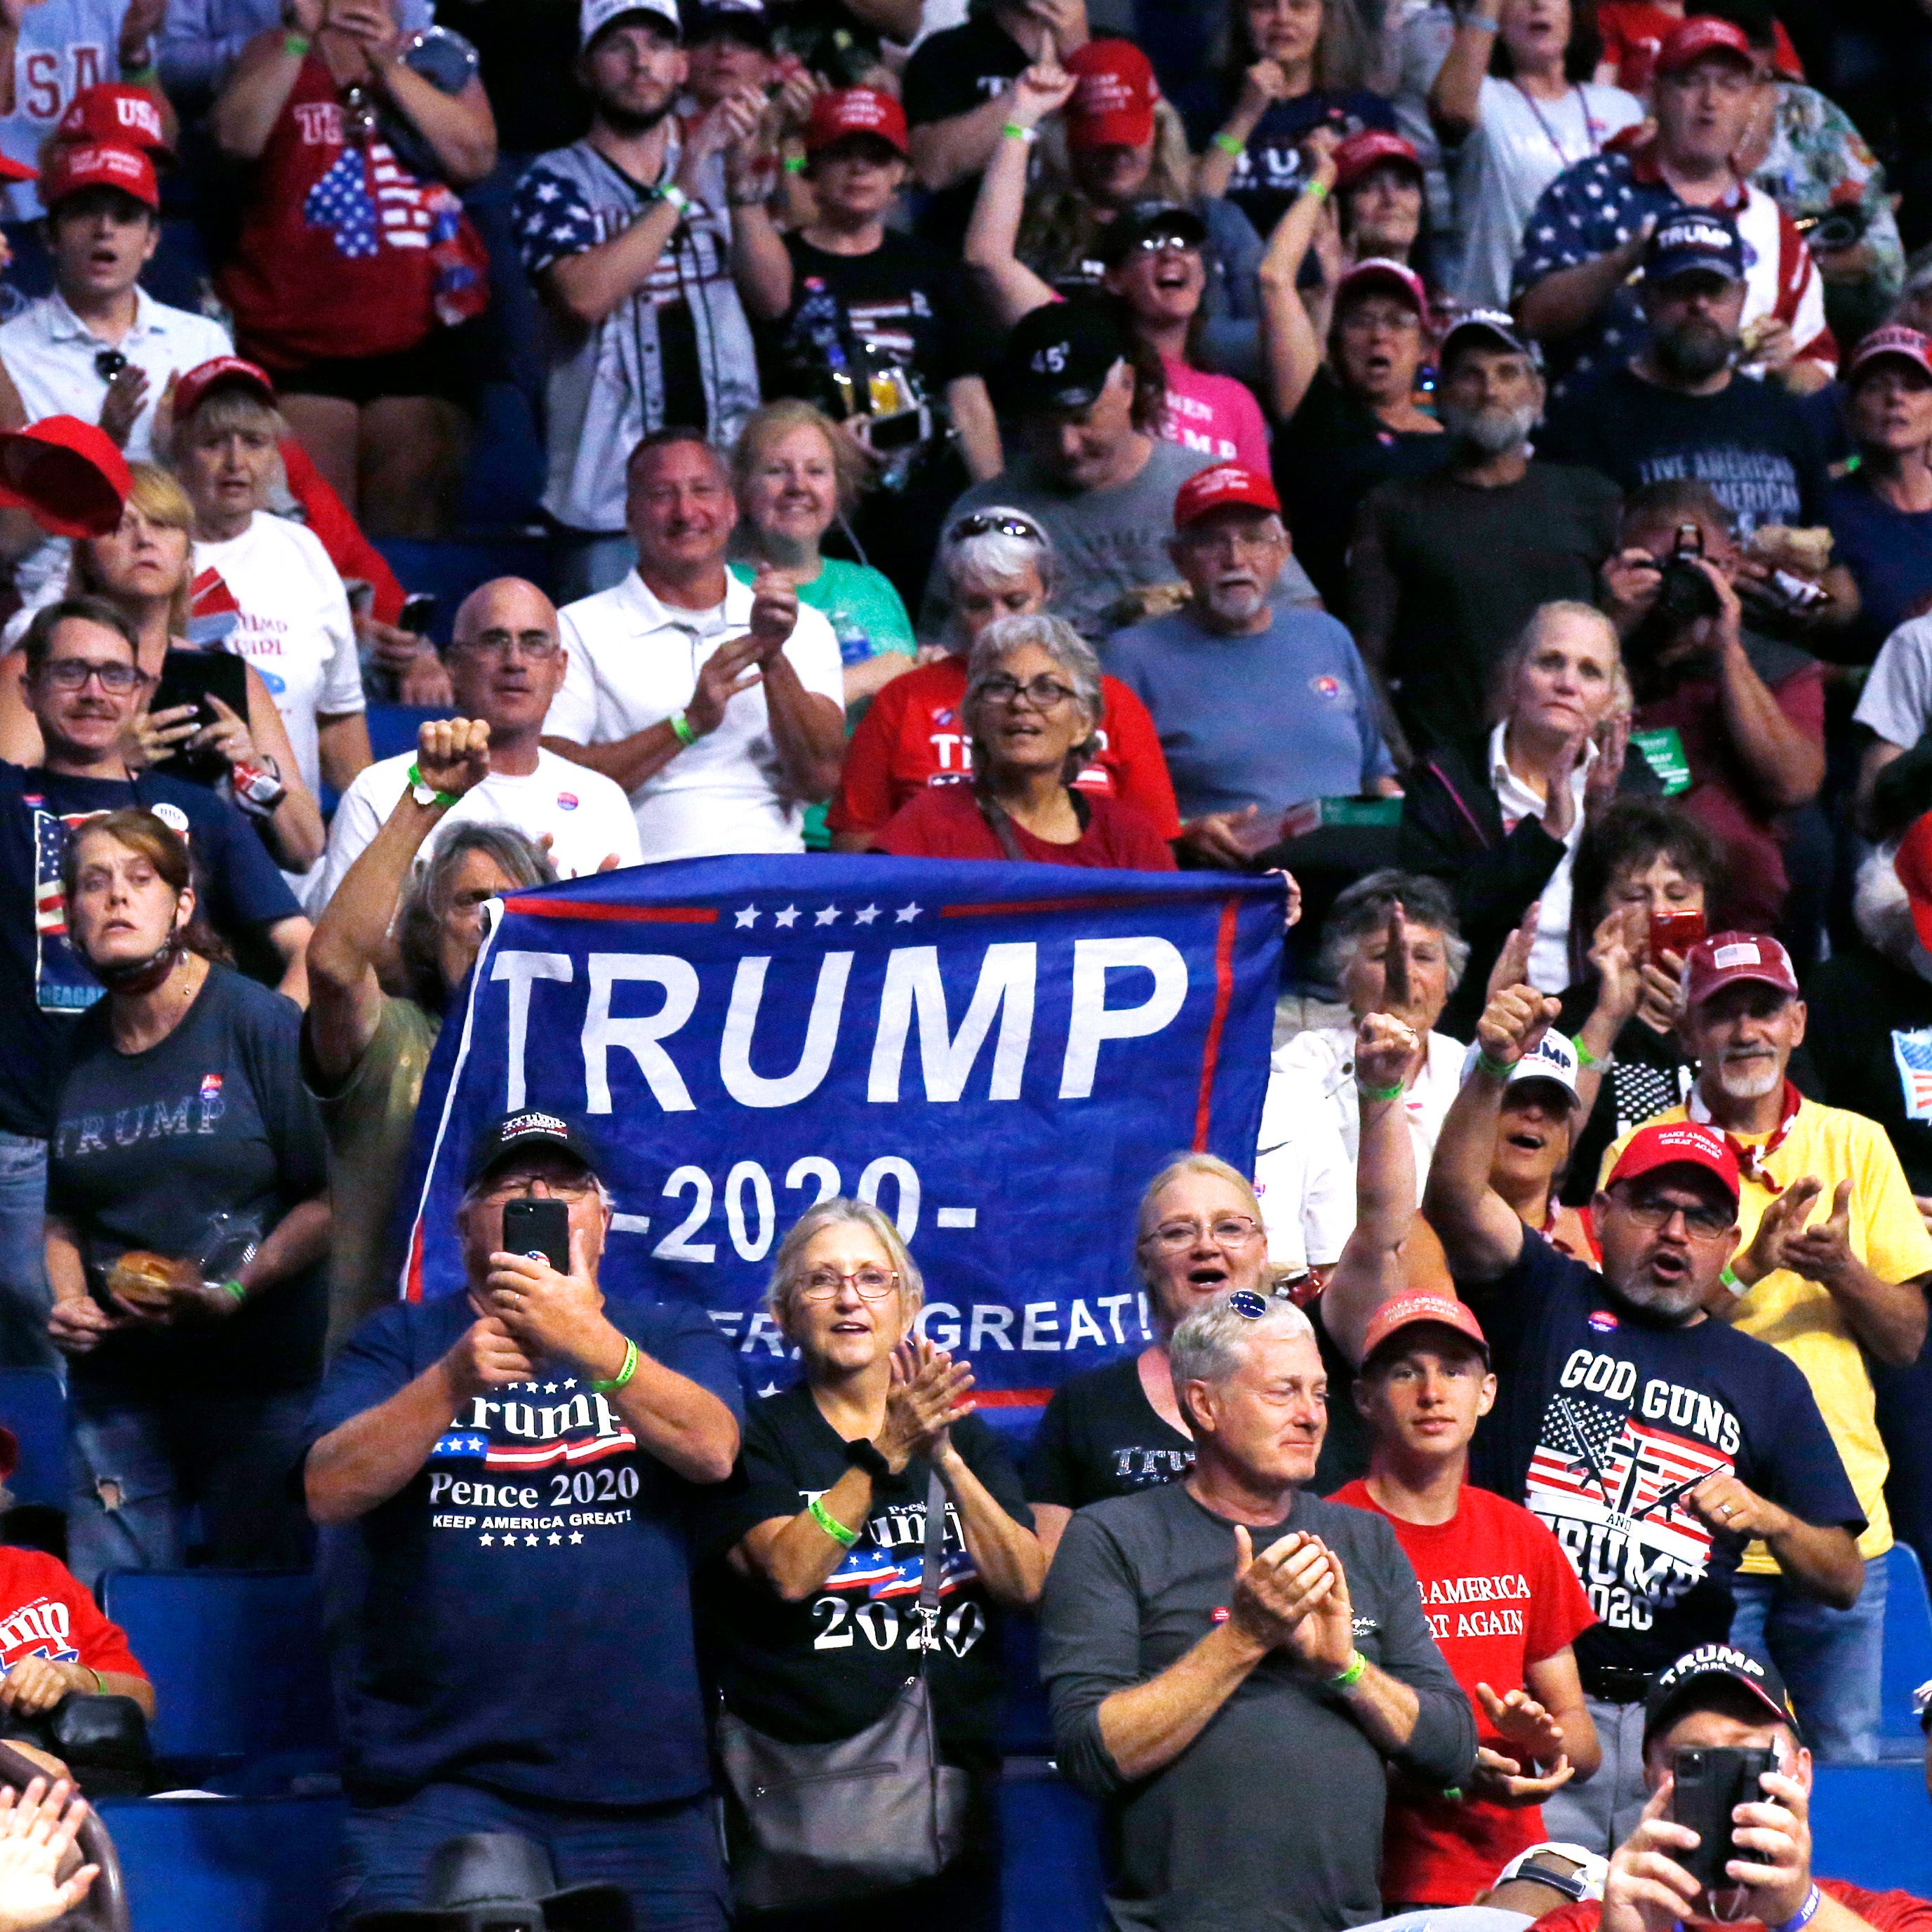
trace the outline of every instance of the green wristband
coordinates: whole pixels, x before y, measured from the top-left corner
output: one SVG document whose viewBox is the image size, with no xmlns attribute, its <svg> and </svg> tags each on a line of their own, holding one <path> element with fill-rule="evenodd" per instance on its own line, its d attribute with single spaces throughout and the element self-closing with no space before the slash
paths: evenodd
<svg viewBox="0 0 1932 1932">
<path fill-rule="evenodd" d="M 634 1376 L 639 1361 L 639 1353 L 635 1341 L 627 1338 L 626 1353 L 620 1370 L 614 1377 L 607 1379 L 593 1379 L 589 1385 L 592 1391 L 602 1394 L 621 1390 L 628 1384 Z"/>
<path fill-rule="evenodd" d="M 1245 151 L 1245 141 L 1222 130 L 1212 137 L 1212 144 L 1222 152 L 1238 159 Z"/>
<path fill-rule="evenodd" d="M 1589 1050 L 1580 1035 L 1574 1039 L 1572 1042 L 1580 1067 L 1586 1071 L 1607 1068 L 1611 1064 L 1613 1055 L 1600 1058 Z"/>
<path fill-rule="evenodd" d="M 309 38 L 298 33 L 291 32 L 284 34 L 283 46 L 285 51 L 298 57 L 305 57 L 310 50 L 311 43 Z"/>
<path fill-rule="evenodd" d="M 1514 1064 L 1501 1062 L 1491 1058 L 1486 1051 L 1479 1048 L 1476 1064 L 1480 1070 L 1496 1079 L 1507 1082 L 1511 1078 L 1514 1071 Z"/>
<path fill-rule="evenodd" d="M 807 166 L 807 158 L 801 154 L 786 156 L 782 164 L 783 170 L 788 173 L 802 174 Z"/>
<path fill-rule="evenodd" d="M 826 1534 L 843 1548 L 850 1550 L 859 1540 L 859 1532 L 840 1523 L 826 1511 L 818 1498 L 814 1498 L 808 1504 L 808 1512 L 814 1523 Z"/>
<path fill-rule="evenodd" d="M 99 1694 L 107 1694 L 104 1677 L 98 1668 L 87 1666 L 95 1678 Z"/>
<path fill-rule="evenodd" d="M 1030 146 L 1037 140 L 1037 132 L 1036 129 L 1010 122 L 1003 124 L 1001 136 L 1019 140 L 1024 144 Z"/>
<path fill-rule="evenodd" d="M 1400 1082 L 1385 1088 L 1372 1088 L 1358 1082 L 1361 1100 L 1371 1102 L 1382 1102 L 1400 1098 L 1406 1090 L 1403 1084 Z"/>
<path fill-rule="evenodd" d="M 1339 1690 L 1351 1689 L 1361 1680 L 1367 1668 L 1367 1659 L 1358 1649 L 1354 1649 L 1348 1666 L 1328 1680 L 1330 1688 Z"/>
<path fill-rule="evenodd" d="M 154 61 L 150 58 L 137 67 L 130 68 L 124 67 L 120 70 L 122 81 L 127 84 L 144 86 L 151 86 L 156 79 L 158 69 Z"/>
<path fill-rule="evenodd" d="M 244 1304 L 248 1298 L 246 1290 L 238 1280 L 231 1279 L 220 1284 L 222 1292 L 232 1298 L 238 1305 Z"/>
<path fill-rule="evenodd" d="M 1326 199 L 1330 192 L 1330 184 L 1318 179 L 1310 179 L 1306 184 L 1302 191 L 1304 194 L 1318 202 Z"/>
<path fill-rule="evenodd" d="M 1732 1265 L 1727 1262 L 1720 1273 L 1719 1282 L 1735 1293 L 1741 1294 L 1748 1292 L 1748 1287 L 1741 1281 L 1736 1274 Z"/>
<path fill-rule="evenodd" d="M 430 788 L 422 774 L 418 762 L 412 762 L 406 776 L 406 784 L 412 791 L 418 787 L 433 790 L 433 802 L 446 808 L 453 807 L 460 802 L 459 796 Z"/>
<path fill-rule="evenodd" d="M 699 734 L 689 722 L 686 712 L 682 708 L 671 714 L 668 721 L 680 746 L 688 748 L 696 742 Z"/>
</svg>

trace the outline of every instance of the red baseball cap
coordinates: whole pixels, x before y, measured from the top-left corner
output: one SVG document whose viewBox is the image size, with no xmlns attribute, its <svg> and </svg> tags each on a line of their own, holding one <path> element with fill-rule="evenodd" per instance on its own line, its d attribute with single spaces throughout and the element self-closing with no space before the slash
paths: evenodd
<svg viewBox="0 0 1932 1932">
<path fill-rule="evenodd" d="M 1677 26 L 1663 40 L 1654 65 L 1654 74 L 1661 76 L 1675 73 L 1712 54 L 1728 55 L 1751 67 L 1756 62 L 1744 30 L 1732 22 L 1712 15 L 1694 16 Z"/>
<path fill-rule="evenodd" d="M 1634 1132 L 1605 1182 L 1605 1188 L 1670 1166 L 1693 1166 L 1708 1172 L 1720 1181 L 1734 1204 L 1740 1197 L 1741 1185 L 1738 1162 L 1726 1137 L 1708 1126 L 1689 1121 L 1646 1125 Z"/>
<path fill-rule="evenodd" d="M 1412 307 L 1420 317 L 1427 318 L 1430 306 L 1426 290 L 1419 275 L 1406 265 L 1388 258 L 1367 258 L 1348 270 L 1336 284 L 1333 305 L 1337 308 L 1348 297 L 1378 289 L 1397 294 Z"/>
<path fill-rule="evenodd" d="M 908 152 L 908 125 L 904 110 L 898 99 L 869 88 L 854 87 L 819 94 L 815 98 L 802 140 L 807 153 L 814 153 L 848 136 L 859 134 L 872 135 L 887 142 L 903 158 Z"/>
<path fill-rule="evenodd" d="M 1489 1345 L 1476 1316 L 1466 1304 L 1450 1297 L 1425 1293 L 1405 1294 L 1380 1304 L 1370 1318 L 1364 1334 L 1363 1359 L 1366 1363 L 1388 1338 L 1402 1329 L 1425 1323 L 1449 1327 L 1467 1337 L 1481 1350 L 1486 1363 L 1490 1357 Z"/>
<path fill-rule="evenodd" d="M 1336 192 L 1348 190 L 1376 166 L 1391 160 L 1412 168 L 1419 180 L 1425 176 L 1423 165 L 1412 144 L 1399 134 L 1382 130 L 1364 130 L 1345 140 L 1334 151 L 1336 174 L 1334 187 Z"/>
<path fill-rule="evenodd" d="M 146 88 L 121 82 L 102 82 L 81 89 L 57 124 L 56 134 L 59 139 L 133 147 L 158 160 L 172 160 L 173 151 L 166 136 L 160 108 L 154 94 Z"/>
<path fill-rule="evenodd" d="M 132 478 L 121 448 L 98 426 L 68 415 L 46 417 L 17 431 L 0 434 L 0 507 L 26 508 L 43 528 L 57 536 L 77 538 L 109 534 L 118 527 Z"/>
<path fill-rule="evenodd" d="M 1754 981 L 1771 985 L 1794 997 L 1799 989 L 1791 958 L 1781 943 L 1766 935 L 1734 931 L 1711 935 L 1693 945 L 1685 958 L 1683 976 L 1684 1008 L 1692 1011 L 1726 986 L 1741 981 Z"/>
<path fill-rule="evenodd" d="M 215 357 L 177 376 L 173 404 L 173 418 L 177 423 L 186 422 L 212 388 L 225 385 L 244 388 L 272 407 L 276 404 L 276 394 L 272 379 L 261 367 L 238 356 L 230 355 Z"/>
<path fill-rule="evenodd" d="M 160 196 L 154 166 L 148 154 L 138 148 L 116 142 L 62 142 L 50 148 L 40 183 L 40 201 L 49 208 L 80 190 L 99 185 L 118 188 L 158 212 Z"/>
<path fill-rule="evenodd" d="M 1090 40 L 1064 59 L 1064 70 L 1076 77 L 1076 85 L 1064 112 L 1068 147 L 1082 150 L 1114 146 L 1138 146 L 1152 141 L 1159 88 L 1148 56 L 1133 43 L 1118 38 Z"/>
<path fill-rule="evenodd" d="M 19 1456 L 18 1436 L 10 1429 L 0 1425 L 0 1482 L 12 1476 L 18 1466 Z"/>
<path fill-rule="evenodd" d="M 26 164 L 0 154 L 0 182 L 29 182 L 38 179 L 38 169 Z"/>
<path fill-rule="evenodd" d="M 1211 512 L 1234 504 L 1278 514 L 1282 506 L 1270 478 L 1237 464 L 1214 465 L 1190 478 L 1178 490 L 1173 508 L 1175 529 L 1184 529 Z"/>
<path fill-rule="evenodd" d="M 1932 340 L 1916 329 L 1894 323 L 1874 329 L 1862 339 L 1845 371 L 1847 381 L 1854 379 L 1858 371 L 1872 362 L 1888 356 L 1909 361 L 1932 376 Z"/>
<path fill-rule="evenodd" d="M 1893 862 L 1894 872 L 1906 892 L 1915 928 L 1921 944 L 1932 949 L 1932 812 L 1920 816 L 1912 824 L 1900 844 Z"/>
</svg>

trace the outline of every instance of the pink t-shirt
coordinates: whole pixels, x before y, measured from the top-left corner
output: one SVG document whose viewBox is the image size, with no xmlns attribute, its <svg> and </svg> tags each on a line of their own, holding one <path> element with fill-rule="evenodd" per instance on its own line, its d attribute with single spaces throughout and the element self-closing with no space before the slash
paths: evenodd
<svg viewBox="0 0 1932 1932">
<path fill-rule="evenodd" d="M 1265 476 L 1270 470 L 1268 440 L 1262 413 L 1256 398 L 1246 386 L 1234 377 L 1202 371 L 1163 358 L 1168 398 L 1159 432 L 1162 439 L 1223 462 L 1232 462 Z"/>
</svg>

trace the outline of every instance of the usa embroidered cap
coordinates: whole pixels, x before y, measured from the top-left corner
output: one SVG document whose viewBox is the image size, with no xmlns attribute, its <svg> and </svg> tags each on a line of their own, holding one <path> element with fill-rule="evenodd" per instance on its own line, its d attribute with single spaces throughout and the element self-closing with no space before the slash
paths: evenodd
<svg viewBox="0 0 1932 1932">
<path fill-rule="evenodd" d="M 1234 505 L 1277 514 L 1280 509 L 1280 499 L 1269 477 L 1234 464 L 1215 465 L 1193 476 L 1181 485 L 1174 500 L 1174 520 L 1176 530 L 1184 529 L 1213 512 Z"/>
<path fill-rule="evenodd" d="M 1721 209 L 1684 208 L 1660 221 L 1646 244 L 1643 268 L 1644 280 L 1659 285 L 1692 272 L 1718 275 L 1731 282 L 1743 280 L 1745 268 L 1744 244 L 1734 220 Z"/>
<path fill-rule="evenodd" d="M 868 134 L 886 142 L 902 157 L 908 152 L 908 127 L 904 110 L 896 98 L 870 88 L 854 87 L 821 93 L 815 97 L 802 138 L 806 152 L 814 153 L 849 136 Z"/>
<path fill-rule="evenodd" d="M 536 1148 L 553 1148 L 568 1154 L 588 1172 L 595 1174 L 598 1166 L 593 1150 L 574 1123 L 562 1116 L 542 1110 L 526 1108 L 504 1114 L 483 1132 L 473 1148 L 468 1172 L 468 1184 L 472 1188 L 507 1159 Z"/>
<path fill-rule="evenodd" d="M 0 434 L 0 507 L 26 508 L 43 528 L 58 536 L 78 538 L 109 534 L 118 528 L 132 479 L 123 452 L 98 426 L 64 414 L 46 418 L 16 431 Z"/>
<path fill-rule="evenodd" d="M 1696 1708 L 1720 1684 L 1737 1687 L 1771 1719 L 1799 1730 L 1784 1683 L 1774 1666 L 1727 1644 L 1711 1642 L 1684 1654 L 1660 1672 L 1645 1700 L 1643 1742 L 1646 1748 L 1654 1735 L 1688 1708 Z"/>
<path fill-rule="evenodd" d="M 1021 318 L 1009 334 L 1001 366 L 1002 386 L 1009 406 L 1020 412 L 1071 411 L 1087 408 L 1098 398 L 1110 373 L 1126 354 L 1128 345 L 1121 326 L 1110 306 L 1088 296 L 1044 304 Z"/>
<path fill-rule="evenodd" d="M 1728 932 L 1708 936 L 1693 946 L 1685 958 L 1682 980 L 1686 1011 L 1694 1010 L 1726 986 L 1745 980 L 1772 985 L 1794 998 L 1800 990 L 1789 953 L 1779 941 L 1766 935 L 1739 932 Z"/>
<path fill-rule="evenodd" d="M 1079 150 L 1106 146 L 1140 146 L 1152 141 L 1159 88 L 1148 57 L 1130 40 L 1104 38 L 1089 40 L 1064 58 L 1064 70 L 1076 79 L 1076 86 L 1063 112 L 1068 148 Z"/>
<path fill-rule="evenodd" d="M 116 142 L 58 142 L 50 148 L 39 184 L 42 203 L 51 210 L 62 200 L 84 190 L 103 186 L 118 189 L 158 212 L 160 204 L 158 183 L 152 159 L 140 148 Z"/>
<path fill-rule="evenodd" d="M 1692 1166 L 1709 1173 L 1720 1182 L 1734 1204 L 1740 1197 L 1741 1184 L 1737 1160 L 1725 1136 L 1700 1124 L 1686 1122 L 1646 1125 L 1634 1133 L 1604 1184 L 1606 1188 L 1670 1166 Z"/>
<path fill-rule="evenodd" d="M 1538 1080 L 1561 1088 L 1571 1108 L 1581 1103 L 1577 1088 L 1580 1062 L 1572 1040 L 1553 1028 L 1547 1030 L 1535 1047 L 1520 1058 L 1512 1067 L 1507 1085 Z M 1479 1044 L 1472 1043 L 1466 1055 L 1462 1076 L 1466 1081 L 1481 1054 Z"/>
<path fill-rule="evenodd" d="M 1728 56 L 1749 67 L 1756 64 L 1748 38 L 1742 28 L 1727 20 L 1706 14 L 1685 20 L 1663 39 L 1653 68 L 1658 76 L 1674 74 L 1710 55 Z"/>
<path fill-rule="evenodd" d="M 677 0 L 582 0 L 580 12 L 579 50 L 586 51 L 603 30 L 627 16 L 648 15 L 681 40 L 683 26 Z"/>
<path fill-rule="evenodd" d="M 1372 1316 L 1364 1331 L 1363 1358 L 1365 1364 L 1389 1339 L 1404 1329 L 1425 1324 L 1448 1327 L 1466 1337 L 1480 1349 L 1486 1364 L 1490 1359 L 1489 1344 L 1475 1315 L 1464 1303 L 1450 1296 L 1426 1293 L 1403 1294 L 1380 1305 Z"/>
<path fill-rule="evenodd" d="M 1348 190 L 1373 169 L 1389 162 L 1402 165 L 1412 170 L 1420 181 L 1425 176 L 1423 164 L 1412 143 L 1400 135 L 1383 130 L 1364 130 L 1345 140 L 1334 150 L 1336 174 L 1334 188 L 1338 193 Z"/>
<path fill-rule="evenodd" d="M 212 391 L 220 386 L 244 389 L 272 407 L 276 400 L 274 383 L 266 372 L 254 363 L 232 354 L 211 358 L 177 377 L 173 409 L 176 423 L 185 423 Z"/>
<path fill-rule="evenodd" d="M 156 160 L 172 160 L 174 152 L 166 136 L 160 109 L 154 95 L 146 88 L 122 82 L 102 82 L 80 89 L 57 124 L 56 134 L 60 140 L 106 142 L 138 148 Z"/>
</svg>

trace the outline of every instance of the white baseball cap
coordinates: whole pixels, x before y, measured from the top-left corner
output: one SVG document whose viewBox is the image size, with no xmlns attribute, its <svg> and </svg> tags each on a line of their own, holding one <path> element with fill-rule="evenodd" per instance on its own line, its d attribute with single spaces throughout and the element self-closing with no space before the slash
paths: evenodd
<svg viewBox="0 0 1932 1932">
<path fill-rule="evenodd" d="M 1523 1055 L 1512 1067 L 1509 1084 L 1532 1079 L 1548 1080 L 1566 1090 L 1573 1108 L 1581 1103 L 1577 1087 L 1580 1062 L 1573 1042 L 1552 1026 L 1534 1049 Z M 1474 1068 L 1480 1051 L 1479 1045 L 1471 1046 L 1462 1066 L 1462 1078 L 1466 1081 Z"/>
<path fill-rule="evenodd" d="M 582 0 L 580 12 L 580 50 L 586 49 L 604 28 L 622 16 L 634 14 L 649 15 L 668 26 L 672 32 L 681 38 L 682 29 L 678 0 Z"/>
<path fill-rule="evenodd" d="M 1524 1850 L 1504 1867 L 1493 1882 L 1496 1887 L 1522 1876 L 1525 1865 L 1545 1854 L 1554 1855 L 1578 1867 L 1573 1874 L 1560 1874 L 1542 1868 L 1529 1875 L 1537 1882 L 1548 1885 L 1578 1901 L 1602 1901 L 1609 1870 L 1607 1858 L 1576 1844 L 1545 1840 Z"/>
</svg>

